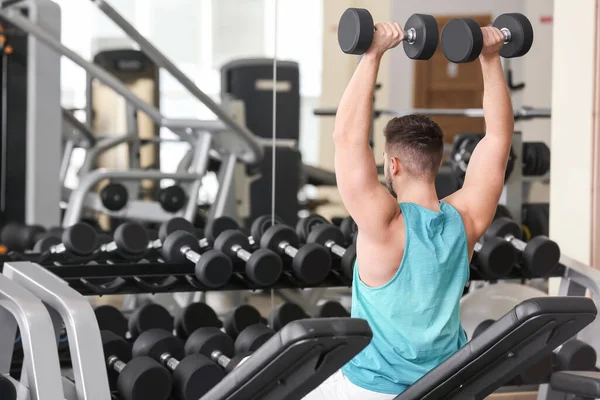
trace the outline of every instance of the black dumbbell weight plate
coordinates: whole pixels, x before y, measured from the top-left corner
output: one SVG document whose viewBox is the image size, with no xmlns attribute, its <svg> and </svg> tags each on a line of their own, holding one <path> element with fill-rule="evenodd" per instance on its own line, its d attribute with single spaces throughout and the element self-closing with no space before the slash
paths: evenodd
<svg viewBox="0 0 600 400">
<path fill-rule="evenodd" d="M 147 230 L 140 224 L 136 222 L 125 222 L 117 227 L 114 234 L 115 241 L 123 256 L 129 255 L 132 256 L 137 256 L 146 253 L 148 249 L 149 238 Z"/>
<path fill-rule="evenodd" d="M 296 225 L 296 233 L 301 242 L 305 242 L 312 229 L 318 225 L 325 224 L 329 224 L 329 221 L 323 217 L 317 214 L 312 214 L 308 216 L 299 220 Z"/>
<path fill-rule="evenodd" d="M 180 339 L 172 335 L 172 330 L 168 330 L 157 328 L 142 332 L 136 340 L 134 341 L 132 349 L 132 357 L 149 356 L 156 360 L 160 360 L 161 356 L 165 353 L 169 353 L 175 359 L 180 360 L 185 356 L 184 347 L 184 342 Z"/>
<path fill-rule="evenodd" d="M 527 244 L 523 253 L 524 264 L 533 269 L 529 271 L 533 277 L 538 277 L 540 278 L 547 277 L 558 264 L 560 257 L 560 249 L 557 243 L 549 239 L 546 236 L 540 235 L 531 239 Z"/>
<path fill-rule="evenodd" d="M 341 265 L 342 271 L 345 277 L 351 280 L 353 279 L 353 272 L 357 254 L 356 251 L 356 244 L 352 244 L 347 248 L 341 261 Z"/>
<path fill-rule="evenodd" d="M 586 343 L 576 339 L 574 339 L 566 342 L 556 354 L 555 361 L 557 371 L 593 371 L 595 368 L 597 355 L 593 347 Z"/>
<path fill-rule="evenodd" d="M 207 224 L 204 230 L 205 236 L 207 240 L 212 244 L 220 234 L 227 230 L 236 230 L 240 227 L 234 219 L 224 216 L 210 220 Z"/>
<path fill-rule="evenodd" d="M 412 59 L 427 60 L 431 58 L 437 49 L 439 34 L 437 22 L 433 16 L 424 14 L 413 14 L 407 21 L 404 28 L 404 34 L 407 35 L 410 29 L 414 29 L 416 36 L 414 42 L 410 43 L 406 36 L 403 42 L 403 47 L 407 56 Z"/>
<path fill-rule="evenodd" d="M 337 301 L 327 301 L 321 305 L 317 307 L 317 308 L 313 314 L 313 318 L 341 318 L 350 317 L 350 313 Z"/>
<path fill-rule="evenodd" d="M 487 239 L 477 255 L 477 259 L 482 272 L 486 279 L 500 279 L 508 276 L 517 260 L 516 251 L 513 245 L 500 237 L 492 237 Z"/>
<path fill-rule="evenodd" d="M 327 242 L 333 241 L 336 245 L 343 245 L 346 239 L 340 229 L 330 224 L 321 224 L 314 227 L 310 232 L 307 237 L 307 243 L 316 243 L 325 246 Z"/>
<path fill-rule="evenodd" d="M 128 324 L 127 320 L 120 310 L 113 306 L 107 305 L 103 305 L 95 308 L 94 310 L 98 325 L 100 330 L 108 330 L 123 338 L 125 337 L 128 328 Z"/>
<path fill-rule="evenodd" d="M 343 52 L 347 54 L 361 55 L 365 53 L 371 45 L 374 33 L 374 22 L 369 10 L 358 8 L 348 8 L 342 15 L 338 24 L 338 42 Z"/>
<path fill-rule="evenodd" d="M 486 239 L 494 237 L 505 237 L 508 235 L 514 236 L 516 238 L 521 238 L 522 233 L 521 228 L 514 220 L 504 217 L 500 217 L 493 221 L 486 231 L 484 235 Z"/>
<path fill-rule="evenodd" d="M 251 256 L 246 265 L 246 276 L 254 283 L 263 287 L 270 287 L 278 281 L 281 275 L 283 268 L 283 264 L 281 259 L 277 254 L 270 250 L 266 249 L 258 249 L 252 253 Z"/>
<path fill-rule="evenodd" d="M 16 389 L 14 385 L 9 379 L 5 377 L 0 375 L 0 394 L 2 394 L 2 399 L 5 400 L 17 400 L 17 393 Z"/>
<path fill-rule="evenodd" d="M 520 57 L 526 54 L 530 49 L 532 45 L 534 35 L 532 26 L 529 20 L 524 15 L 517 13 L 510 13 L 506 14 L 502 14 L 495 19 L 493 26 L 499 29 L 506 28 L 511 32 L 511 38 L 509 42 L 504 44 L 500 51 L 500 55 L 505 58 L 509 58 Z"/>
<path fill-rule="evenodd" d="M 292 229 L 285 225 L 275 225 L 264 232 L 261 238 L 260 243 L 260 247 L 269 249 L 278 253 L 279 249 L 278 247 L 281 242 L 285 242 L 289 243 L 293 247 L 298 248 L 299 246 L 298 236 L 296 234 Z"/>
<path fill-rule="evenodd" d="M 317 284 L 323 282 L 330 272 L 332 262 L 330 252 L 320 245 L 312 243 L 304 245 L 298 249 L 298 252 L 292 261 L 292 267 L 296 276 L 306 284 L 311 285 Z"/>
<path fill-rule="evenodd" d="M 170 262 L 184 263 L 188 260 L 181 252 L 181 248 L 188 247 L 197 253 L 200 253 L 200 248 L 199 243 L 196 237 L 189 233 L 184 231 L 176 231 L 168 236 L 164 242 L 163 241 L 162 252 L 163 256 Z"/>
<path fill-rule="evenodd" d="M 178 230 L 187 232 L 195 235 L 195 229 L 193 225 L 189 221 L 184 218 L 180 217 L 176 217 L 162 223 L 159 228 L 158 233 L 158 238 L 162 241 L 164 241 L 168 235 Z"/>
<path fill-rule="evenodd" d="M 173 374 L 173 386 L 176 390 L 178 394 L 178 399 L 197 400 L 209 391 L 225 377 L 225 371 L 207 357 L 201 354 L 192 354 L 182 359 Z"/>
<path fill-rule="evenodd" d="M 196 277 L 201 283 L 210 288 L 218 288 L 224 286 L 230 279 L 233 271 L 233 267 L 231 259 L 219 251 L 211 249 L 204 253 L 196 265 L 195 272 Z"/>
<path fill-rule="evenodd" d="M 139 334 L 148 330 L 157 328 L 165 330 L 169 332 L 173 332 L 173 319 L 170 313 L 163 307 L 157 304 L 151 303 L 145 305 L 134 311 L 128 322 L 129 331 L 132 337 L 136 338 Z"/>
<path fill-rule="evenodd" d="M 230 229 L 225 231 L 218 235 L 213 245 L 214 249 L 215 249 L 225 254 L 229 257 L 237 261 L 236 251 L 232 251 L 234 247 L 238 247 L 247 251 L 250 252 L 251 250 L 248 239 L 242 232 L 238 230 L 234 230 Z"/>
<path fill-rule="evenodd" d="M 342 232 L 346 239 L 346 243 L 352 243 L 353 241 L 354 235 L 358 232 L 358 228 L 355 222 L 352 217 L 351 218 L 350 216 L 343 219 L 340 225 L 340 229 Z"/>
<path fill-rule="evenodd" d="M 159 202 L 164 210 L 168 212 L 173 213 L 178 211 L 182 209 L 185 205 L 187 197 L 185 191 L 178 185 L 174 185 L 169 187 L 161 189 L 159 196 Z"/>
<path fill-rule="evenodd" d="M 136 357 L 127 363 L 126 368 L 120 373 L 117 382 L 117 386 L 122 399 L 167 399 L 170 394 L 172 378 L 168 370 L 162 366 L 155 360 L 149 357 Z M 159 385 L 158 382 L 165 383 Z"/>
<path fill-rule="evenodd" d="M 227 335 L 217 328 L 200 328 L 193 332 L 185 343 L 185 354 L 202 354 L 207 357 L 211 357 L 212 352 L 217 350 L 226 356 L 231 358 L 235 353 L 234 341 Z"/>
<path fill-rule="evenodd" d="M 273 218 L 269 215 L 265 215 L 255 219 L 251 226 L 251 235 L 255 242 L 259 243 L 262 236 L 273 224 Z M 277 216 L 275 216 L 275 224 L 281 224 L 284 222 Z"/>
<path fill-rule="evenodd" d="M 480 27 L 477 22 L 469 18 L 463 18 L 461 19 L 453 19 L 448 22 L 442 30 L 441 39 L 442 49 L 445 56 L 449 61 L 456 63 L 465 63 L 473 61 L 479 56 L 483 47 L 483 36 Z"/>
<path fill-rule="evenodd" d="M 222 324 L 215 311 L 205 303 L 197 302 L 198 303 L 193 303 L 181 310 L 175 317 L 175 327 L 178 338 L 186 338 L 197 329 L 204 327 L 212 327 L 221 328 Z"/>
<path fill-rule="evenodd" d="M 78 223 L 64 230 L 61 238 L 63 243 L 67 249 L 76 255 L 83 256 L 90 255 L 97 247 L 97 232 L 93 227 L 85 223 Z"/>
<path fill-rule="evenodd" d="M 258 323 L 247 327 L 247 328 L 240 332 L 234 343 L 236 354 L 246 353 L 255 351 L 259 348 L 274 335 L 274 331 L 263 323 Z"/>
<path fill-rule="evenodd" d="M 102 189 L 100 193 L 100 197 L 101 201 L 105 208 L 111 211 L 118 211 L 125 207 L 128 202 L 128 192 L 124 185 L 117 183 L 110 183 Z"/>
<path fill-rule="evenodd" d="M 261 316 L 257 309 L 249 305 L 241 305 L 227 315 L 224 321 L 225 332 L 233 339 L 235 340 L 240 333 L 249 326 L 260 323 Z"/>
<path fill-rule="evenodd" d="M 309 317 L 308 316 L 301 307 L 294 303 L 286 302 L 281 305 L 276 309 L 269 315 L 269 324 L 273 330 L 277 331 L 281 330 L 284 326 L 293 321 L 304 319 Z"/>
</svg>

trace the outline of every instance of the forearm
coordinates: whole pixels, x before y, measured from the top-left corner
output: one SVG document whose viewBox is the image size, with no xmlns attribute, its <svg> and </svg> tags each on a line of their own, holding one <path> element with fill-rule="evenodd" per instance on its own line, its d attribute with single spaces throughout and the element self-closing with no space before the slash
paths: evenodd
<svg viewBox="0 0 600 400">
<path fill-rule="evenodd" d="M 335 123 L 334 132 L 334 140 L 340 140 L 346 142 L 363 142 L 368 145 L 368 140 L 372 119 L 374 90 L 378 71 L 381 59 L 381 55 L 373 53 L 366 53 L 361 60 L 352 77 L 342 97 L 338 107 Z"/>
<path fill-rule="evenodd" d="M 484 88 L 483 105 L 486 128 L 486 136 L 505 141 L 510 142 L 511 140 L 514 128 L 514 113 L 510 96 L 505 80 L 504 75 L 499 56 L 480 58 L 482 69 Z"/>
</svg>

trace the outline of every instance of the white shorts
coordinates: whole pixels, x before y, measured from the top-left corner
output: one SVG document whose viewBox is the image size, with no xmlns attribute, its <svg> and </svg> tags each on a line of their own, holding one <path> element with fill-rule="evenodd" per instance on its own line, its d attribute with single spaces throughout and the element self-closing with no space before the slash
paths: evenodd
<svg viewBox="0 0 600 400">
<path fill-rule="evenodd" d="M 384 394 L 370 391 L 355 385 L 344 376 L 341 370 L 339 370 L 333 374 L 319 386 L 303 398 L 303 400 L 360 400 L 383 400 L 394 399 L 397 395 Z"/>
</svg>

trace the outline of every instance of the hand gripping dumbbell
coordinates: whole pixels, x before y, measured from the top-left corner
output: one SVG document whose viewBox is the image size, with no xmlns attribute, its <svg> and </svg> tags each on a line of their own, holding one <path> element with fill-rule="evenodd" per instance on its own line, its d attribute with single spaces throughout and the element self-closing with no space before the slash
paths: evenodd
<svg viewBox="0 0 600 400">
<path fill-rule="evenodd" d="M 343 13 L 338 25 L 338 41 L 343 53 L 359 55 L 364 54 L 370 47 L 373 40 L 375 28 L 373 18 L 367 9 L 349 8 Z M 404 27 L 404 34 L 403 45 L 405 53 L 409 58 L 414 59 L 426 60 L 432 57 L 437 48 L 438 42 L 438 26 L 434 17 L 430 15 L 420 14 L 413 14 L 407 21 Z"/>
<path fill-rule="evenodd" d="M 269 325 L 275 332 L 280 330 L 289 323 L 293 321 L 309 318 L 309 317 L 304 311 L 301 307 L 294 303 L 289 302 L 285 302 L 271 312 L 271 313 L 268 317 L 268 321 Z"/>
<path fill-rule="evenodd" d="M 262 287 L 268 287 L 277 282 L 282 272 L 283 267 L 281 259 L 277 254 L 268 249 L 258 249 L 253 251 L 251 247 L 247 236 L 237 230 L 227 230 L 218 235 L 213 245 L 214 249 L 220 251 L 228 256 L 234 261 L 241 261 L 245 263 L 245 276 L 252 282 Z"/>
<path fill-rule="evenodd" d="M 277 224 L 270 227 L 258 235 L 253 237 L 254 241 L 260 243 L 260 247 L 272 250 L 291 262 L 293 276 L 306 284 L 310 285 L 320 283 L 328 276 L 331 269 L 331 257 L 328 251 L 321 246 L 316 244 L 306 244 L 300 248 L 300 241 L 294 230 L 287 226 L 282 224 Z"/>
<path fill-rule="evenodd" d="M 491 237 L 482 242 L 475 242 L 473 258 L 471 263 L 475 266 L 482 272 L 483 278 L 492 280 L 495 279 L 500 279 L 508 276 L 517 261 L 517 252 L 513 245 L 501 238 L 495 237 Z"/>
<path fill-rule="evenodd" d="M 221 287 L 227 283 L 231 277 L 233 270 L 232 262 L 230 258 L 217 250 L 209 250 L 200 255 L 201 250 L 197 238 L 193 235 L 184 231 L 175 231 L 166 238 L 161 249 L 163 257 L 169 262 L 183 263 L 189 261 L 195 263 L 195 277 L 204 285 L 210 288 L 216 288 Z"/>
<path fill-rule="evenodd" d="M 64 230 L 60 238 L 53 235 L 46 236 L 38 241 L 34 246 L 34 252 L 42 254 L 40 258 L 42 261 L 48 257 L 60 255 L 64 258 L 68 257 L 77 258 L 85 258 L 91 255 L 97 247 L 97 232 L 89 225 L 85 223 L 77 223 Z"/>
<path fill-rule="evenodd" d="M 185 340 L 197 329 L 205 327 L 210 327 L 221 328 L 223 325 L 213 308 L 205 303 L 197 302 L 196 303 L 192 303 L 180 310 L 175 317 L 175 330 L 178 337 Z"/>
<path fill-rule="evenodd" d="M 104 354 L 109 371 L 114 379 L 114 374 L 118 374 L 117 383 L 116 385 L 121 398 L 125 400 L 164 400 L 168 399 L 171 393 L 172 383 L 172 378 L 168 371 L 156 361 L 149 357 L 132 357 L 131 345 L 123 338 L 110 331 L 100 331 Z"/>
<path fill-rule="evenodd" d="M 174 327 L 173 318 L 166 308 L 156 303 L 148 303 L 135 310 L 131 315 L 128 321 L 128 327 L 131 338 L 134 339 L 144 332 L 151 329 L 161 329 L 172 332 Z"/>
<path fill-rule="evenodd" d="M 483 47 L 483 36 L 480 25 L 474 20 L 469 18 L 451 19 L 444 27 L 441 34 L 441 43 L 444 54 L 449 61 L 456 63 L 465 63 L 473 61 L 480 55 Z M 509 58 L 520 57 L 526 54 L 532 46 L 534 35 L 532 26 L 529 20 L 524 15 L 517 13 L 511 13 L 498 16 L 495 20 L 492 26 L 499 29 L 504 37 L 504 45 L 500 51 L 500 55 L 505 58 Z"/>
<path fill-rule="evenodd" d="M 149 240 L 148 231 L 140 224 L 136 222 L 126 222 L 119 225 L 114 232 L 114 240 L 108 243 L 101 245 L 97 252 L 98 255 L 119 258 L 127 260 L 141 260 L 147 253 Z"/>
<path fill-rule="evenodd" d="M 178 399 L 183 400 L 197 400 L 219 383 L 224 376 L 223 371 L 213 361 L 201 354 L 192 354 L 185 356 L 183 341 L 167 331 L 159 329 L 152 329 L 141 334 L 134 342 L 132 353 L 134 357 L 148 356 L 160 362 L 173 372 L 173 386 L 177 393 Z"/>
<path fill-rule="evenodd" d="M 529 242 L 524 242 L 520 239 L 522 234 L 521 228 L 515 221 L 505 217 L 494 220 L 483 236 L 487 240 L 493 237 L 499 237 L 503 238 L 514 246 L 522 254 L 522 268 L 524 276 L 529 278 L 538 277 L 546 277 L 558 265 L 560 257 L 560 249 L 557 243 L 542 235 L 534 237 Z"/>
<path fill-rule="evenodd" d="M 313 214 L 298 221 L 296 229 L 297 234 L 301 232 L 300 238 L 304 237 L 307 243 L 314 243 L 323 246 L 340 259 L 340 263 L 343 274 L 349 279 L 353 279 L 353 269 L 356 258 L 356 246 L 352 245 L 347 248 L 343 246 L 346 239 L 341 230 L 319 215 Z"/>
</svg>

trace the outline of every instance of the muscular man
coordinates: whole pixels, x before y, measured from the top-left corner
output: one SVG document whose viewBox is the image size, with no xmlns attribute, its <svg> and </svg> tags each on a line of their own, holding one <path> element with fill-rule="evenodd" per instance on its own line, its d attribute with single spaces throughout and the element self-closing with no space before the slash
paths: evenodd
<svg viewBox="0 0 600 400">
<path fill-rule="evenodd" d="M 437 196 L 434 183 L 443 155 L 443 132 L 434 121 L 422 115 L 410 115 L 391 119 L 385 129 L 384 169 L 388 191 L 379 181 L 374 157 L 368 142 L 371 121 L 373 92 L 381 59 L 385 51 L 398 46 L 404 35 L 398 23 L 377 24 L 372 45 L 360 62 L 339 104 L 334 133 L 337 184 L 344 204 L 358 226 L 357 253 L 352 290 L 352 316 L 367 320 L 373 332 L 372 342 L 351 361 L 312 392 L 305 399 L 360 399 L 392 399 L 468 342 L 459 320 L 459 301 L 469 274 L 469 260 L 476 242 L 491 223 L 502 191 L 514 124 L 513 111 L 499 56 L 504 37 L 497 28 L 483 27 L 484 46 L 480 59 L 484 83 L 483 106 L 487 133 L 472 153 L 463 188 L 441 201 Z"/>
</svg>

